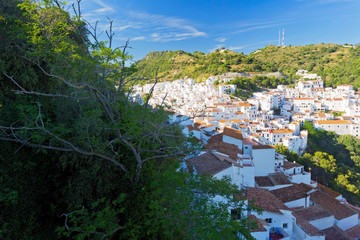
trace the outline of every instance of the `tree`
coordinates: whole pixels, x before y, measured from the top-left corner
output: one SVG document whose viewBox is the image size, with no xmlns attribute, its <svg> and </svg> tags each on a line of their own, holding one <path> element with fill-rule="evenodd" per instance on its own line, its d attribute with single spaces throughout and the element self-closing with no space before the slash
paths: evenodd
<svg viewBox="0 0 360 240">
<path fill-rule="evenodd" d="M 129 77 L 134 71 L 134 67 L 126 67 L 125 63 L 130 57 L 127 52 L 128 42 L 122 48 L 113 48 L 112 21 L 109 22 L 109 30 L 104 32 L 108 41 L 99 41 L 97 26 L 87 25 L 81 15 L 80 1 L 74 6 L 75 14 L 71 16 L 60 2 L 44 0 L 35 2 L 25 1 L 18 4 L 24 15 L 21 19 L 6 19 L 2 21 L 10 41 L 6 43 L 16 51 L 14 61 L 9 62 L 1 68 L 3 92 L 0 97 L 0 139 L 5 147 L 1 149 L 0 205 L 2 209 L 0 216 L 0 237 L 6 239 L 17 239 L 27 235 L 29 239 L 53 239 L 56 226 L 60 238 L 92 239 L 189 238 L 213 239 L 222 236 L 231 239 L 239 233 L 248 236 L 247 221 L 233 222 L 227 207 L 241 208 L 241 202 L 234 202 L 232 195 L 237 190 L 226 181 L 216 181 L 210 178 L 201 178 L 181 171 L 180 165 L 183 158 L 197 149 L 187 142 L 177 121 L 173 121 L 169 113 L 161 106 L 155 109 L 148 104 L 153 88 L 142 106 L 132 101 L 132 86 L 142 79 Z M 218 194 L 229 200 L 221 204 L 213 201 L 213 197 Z M 2 48 L 1 57 L 8 58 L 6 48 Z M 20 63 L 24 65 L 24 71 L 15 65 Z M 159 79 L 154 75 L 154 86 Z"/>
</svg>

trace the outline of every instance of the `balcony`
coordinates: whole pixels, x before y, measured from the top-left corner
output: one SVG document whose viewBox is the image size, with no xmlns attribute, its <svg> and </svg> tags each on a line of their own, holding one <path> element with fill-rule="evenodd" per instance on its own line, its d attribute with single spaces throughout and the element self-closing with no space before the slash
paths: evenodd
<svg viewBox="0 0 360 240">
<path fill-rule="evenodd" d="M 273 227 L 275 228 L 271 228 L 270 231 L 269 236 L 269 240 L 289 240 L 290 238 L 289 234 L 282 228 L 278 227 Z"/>
</svg>

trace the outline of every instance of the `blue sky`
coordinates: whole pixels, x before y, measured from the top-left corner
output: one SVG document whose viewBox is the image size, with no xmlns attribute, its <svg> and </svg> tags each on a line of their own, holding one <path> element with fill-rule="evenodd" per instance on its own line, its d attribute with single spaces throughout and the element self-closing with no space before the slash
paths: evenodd
<svg viewBox="0 0 360 240">
<path fill-rule="evenodd" d="M 227 0 L 183 0 L 179 1 L 169 0 L 158 0 L 154 1 L 144 0 L 82 0 L 83 17 L 92 24 L 98 21 L 99 29 L 105 30 L 108 24 L 107 17 L 113 20 L 115 34 L 114 39 L 114 46 L 122 46 L 126 40 L 130 39 L 130 54 L 134 56 L 134 60 L 139 60 L 151 51 L 176 50 L 182 50 L 190 52 L 199 51 L 208 53 L 214 51 L 214 49 L 223 47 L 247 54 L 269 44 L 278 45 L 279 39 L 279 30 L 285 29 L 285 45 L 301 45 L 323 43 L 355 44 L 360 42 L 360 0 Z"/>
</svg>

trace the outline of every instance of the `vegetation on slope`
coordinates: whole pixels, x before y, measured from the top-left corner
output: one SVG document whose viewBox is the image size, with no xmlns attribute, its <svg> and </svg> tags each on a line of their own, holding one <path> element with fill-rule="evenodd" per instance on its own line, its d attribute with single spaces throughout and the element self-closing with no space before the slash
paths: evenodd
<svg viewBox="0 0 360 240">
<path fill-rule="evenodd" d="M 295 77 L 296 70 L 303 69 L 317 73 L 325 79 L 327 86 L 335 86 L 346 83 L 351 84 L 358 88 L 360 84 L 358 80 L 360 77 L 360 47 L 345 46 L 333 44 L 316 44 L 318 45 L 296 46 L 288 46 L 284 48 L 270 45 L 264 48 L 247 55 L 224 49 L 207 54 L 199 52 L 189 53 L 182 51 L 151 52 L 143 59 L 135 63 L 138 70 L 137 74 L 153 78 L 158 68 L 158 76 L 164 81 L 169 80 L 173 80 L 187 76 L 199 80 L 203 80 L 210 76 L 219 75 L 228 72 L 242 72 L 259 73 L 280 71 L 290 78 Z"/>
<path fill-rule="evenodd" d="M 327 86 L 336 86 L 342 84 L 353 84 L 357 89 L 360 85 L 358 80 L 360 77 L 360 47 L 345 46 L 333 44 L 311 44 L 313 45 L 299 46 L 288 46 L 284 48 L 275 46 L 267 46 L 259 52 L 248 55 L 252 57 L 265 66 L 272 66 L 279 71 L 281 71 L 289 77 L 294 76 L 297 70 L 302 69 L 314 72 L 323 77 Z"/>
<path fill-rule="evenodd" d="M 146 105 L 139 105 L 128 100 L 124 86 L 128 79 L 123 79 L 125 66 L 121 64 L 127 60 L 128 56 L 103 42 L 90 44 L 83 22 L 69 14 L 51 1 L 5 1 L 6 14 L 1 13 L 0 26 L 0 75 L 0 180 L 0 239 L 223 239 L 238 239 L 238 232 L 249 237 L 249 227 L 246 217 L 239 221 L 233 221 L 227 207 L 239 209 L 243 208 L 240 202 L 234 200 L 233 196 L 238 190 L 227 180 L 217 180 L 193 175 L 179 170 L 184 156 L 197 150 L 196 146 L 188 144 L 179 126 L 170 122 L 168 113 L 160 108 L 155 110 Z M 219 194 L 229 202 L 220 204 L 211 199 Z M 114 86 L 114 81 L 119 85 L 118 90 Z M 15 6 L 20 2 L 21 10 Z"/>
<path fill-rule="evenodd" d="M 295 161 L 305 166 L 305 168 L 308 172 L 311 167 L 312 179 L 340 193 L 351 203 L 358 205 L 360 205 L 360 197 L 359 193 L 360 185 L 360 159 L 359 155 L 360 151 L 360 139 L 357 138 L 351 135 L 338 135 L 333 132 L 315 129 L 310 122 L 305 122 L 304 126 L 309 132 L 308 147 L 307 152 L 301 158 L 294 152 L 290 153 L 284 146 L 277 146 L 277 150 L 278 152 L 286 155 L 289 161 Z"/>
<path fill-rule="evenodd" d="M 153 77 L 158 69 L 158 77 L 165 81 L 178 79 L 186 76 L 192 78 L 201 79 L 231 71 L 235 71 L 247 57 L 243 54 L 227 50 L 223 51 L 217 51 L 209 54 L 205 54 L 200 52 L 189 53 L 182 51 L 151 52 L 143 59 L 137 62 L 136 66 L 138 70 L 137 74 L 141 76 L 149 77 L 149 78 Z"/>
</svg>

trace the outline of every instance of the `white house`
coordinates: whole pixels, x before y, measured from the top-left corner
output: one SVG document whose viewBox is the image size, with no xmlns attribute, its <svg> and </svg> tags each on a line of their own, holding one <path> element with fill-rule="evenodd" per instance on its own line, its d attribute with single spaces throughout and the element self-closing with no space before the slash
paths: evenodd
<svg viewBox="0 0 360 240">
<path fill-rule="evenodd" d="M 333 131 L 339 135 L 350 134 L 352 133 L 352 122 L 348 120 L 324 120 L 322 121 L 315 121 L 314 123 L 314 127 L 318 129 L 323 129 L 327 131 Z"/>
<path fill-rule="evenodd" d="M 349 229 L 357 225 L 358 223 L 358 213 L 352 209 L 345 205 L 339 202 L 339 201 L 320 191 L 315 191 L 310 194 L 310 204 L 313 205 L 321 207 L 323 209 L 335 217 L 335 224 L 341 229 L 344 231 Z"/>
</svg>

